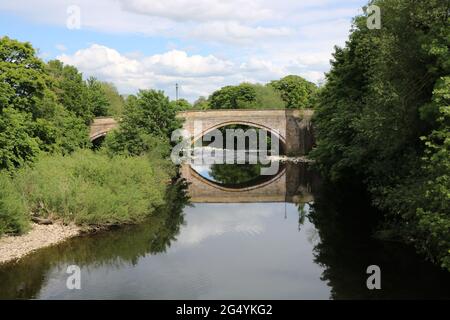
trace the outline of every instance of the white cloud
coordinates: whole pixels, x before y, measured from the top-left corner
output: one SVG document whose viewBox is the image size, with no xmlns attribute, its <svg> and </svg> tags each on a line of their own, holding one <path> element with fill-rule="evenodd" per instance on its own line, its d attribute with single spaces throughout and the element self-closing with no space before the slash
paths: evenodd
<svg viewBox="0 0 450 320">
<path fill-rule="evenodd" d="M 164 53 L 150 56 L 124 55 L 113 49 L 98 44 L 94 44 L 87 48 L 79 50 L 72 55 L 64 54 L 56 57 L 67 64 L 74 65 L 86 75 L 93 75 L 103 80 L 113 82 L 125 93 L 135 92 L 139 89 L 153 88 L 166 90 L 170 92 L 175 83 L 180 83 L 191 100 L 198 95 L 209 93 L 213 85 L 220 85 L 225 75 L 233 73 L 234 65 L 231 61 L 223 60 L 210 55 L 206 56 L 195 55 L 189 56 L 185 51 L 173 50 Z"/>
<path fill-rule="evenodd" d="M 66 51 L 67 49 L 67 47 L 65 45 L 61 44 L 56 44 L 55 47 L 58 51 Z"/>
<path fill-rule="evenodd" d="M 40 0 L 38 5 L 30 6 L 28 0 L 0 1 L 0 10 L 24 15 L 36 21 L 53 24 L 65 27 L 68 16 L 67 9 L 71 4 L 79 6 L 81 14 L 81 28 L 111 33 L 131 33 L 152 36 L 180 37 L 186 39 L 198 38 L 204 41 L 223 42 L 231 44 L 258 45 L 263 44 L 251 42 L 264 40 L 264 42 L 277 41 L 284 37 L 284 44 L 289 44 L 292 40 L 301 41 L 298 36 L 304 36 L 302 29 L 317 40 L 329 36 L 326 32 L 347 32 L 350 24 L 350 18 L 360 11 L 359 8 L 366 0 L 260 0 L 133 0 Z M 334 24 L 338 19 L 345 19 L 345 26 Z M 304 29 L 311 25 L 320 23 L 319 27 L 312 30 Z"/>
<path fill-rule="evenodd" d="M 257 235 L 265 231 L 266 227 L 266 219 L 271 216 L 276 215 L 281 205 L 274 204 L 272 210 L 259 210 L 260 204 L 226 204 L 229 210 L 226 215 L 216 208 L 217 204 L 198 204 L 195 206 L 196 214 L 190 216 L 189 228 L 183 228 L 177 240 L 177 247 L 188 247 L 197 245 L 207 240 L 229 233 L 238 233 L 253 236 Z M 188 208 L 188 215 L 190 209 Z"/>
<path fill-rule="evenodd" d="M 255 21 L 266 19 L 270 19 L 275 13 L 269 8 L 265 7 L 261 1 L 249 0 L 245 1 L 239 0 L 229 0 L 225 1 L 221 0 L 154 0 L 150 1 L 142 0 L 119 0 L 123 8 L 128 11 L 155 17 L 162 17 L 177 21 L 201 21 L 234 20 Z"/>
<path fill-rule="evenodd" d="M 242 63 L 237 63 L 233 61 L 219 58 L 213 55 L 188 55 L 185 51 L 177 50 L 171 50 L 164 53 L 147 56 L 135 53 L 131 54 L 122 54 L 116 50 L 99 44 L 94 44 L 87 48 L 79 50 L 72 54 L 61 54 L 57 58 L 67 64 L 74 65 L 87 76 L 95 76 L 102 80 L 115 83 L 122 93 L 133 93 L 140 89 L 151 88 L 165 90 L 167 94 L 173 96 L 173 90 L 175 83 L 180 83 L 182 96 L 192 101 L 201 95 L 206 96 L 224 85 L 237 84 L 244 81 L 264 83 L 274 79 L 278 79 L 295 71 L 295 66 L 288 60 L 286 65 L 278 65 L 268 60 L 253 57 Z M 298 73 L 311 81 L 317 82 L 323 78 L 323 72 L 302 68 Z"/>
<path fill-rule="evenodd" d="M 191 36 L 197 38 L 221 43 L 242 44 L 253 45 L 255 41 L 274 39 L 288 36 L 294 34 L 294 31 L 287 27 L 267 27 L 257 26 L 255 27 L 242 24 L 235 21 L 217 21 L 215 22 L 203 23 L 191 29 L 188 33 Z"/>
<path fill-rule="evenodd" d="M 181 84 L 181 94 L 192 101 L 200 95 L 207 95 L 221 86 L 235 84 L 246 81 L 263 83 L 290 74 L 298 74 L 313 82 L 320 82 L 328 69 L 334 45 L 344 45 L 352 18 L 368 0 L 361 0 L 207 0 L 39 0 L 37 5 L 30 6 L 29 0 L 10 1 L 0 1 L 0 11 L 24 17 L 36 23 L 66 28 L 68 6 L 75 4 L 81 8 L 81 31 L 91 36 L 90 41 L 99 43 L 97 36 L 102 34 L 127 36 L 119 38 L 120 46 L 108 40 L 108 47 L 96 44 L 87 44 L 81 40 L 80 31 L 68 31 L 64 43 L 72 48 L 78 44 L 79 51 L 69 53 L 62 44 L 56 46 L 63 61 L 76 66 L 87 76 L 92 75 L 101 79 L 114 82 L 123 93 L 131 93 L 140 88 L 152 88 L 163 89 L 169 94 L 174 92 L 175 83 Z M 127 51 L 127 45 L 134 40 L 146 42 L 142 49 L 135 45 Z M 136 50 L 151 50 L 151 54 L 145 54 Z"/>
</svg>

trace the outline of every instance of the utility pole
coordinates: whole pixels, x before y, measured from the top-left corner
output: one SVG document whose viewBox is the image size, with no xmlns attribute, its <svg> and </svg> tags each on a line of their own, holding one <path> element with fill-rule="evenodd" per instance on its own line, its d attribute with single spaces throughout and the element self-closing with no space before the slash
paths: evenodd
<svg viewBox="0 0 450 320">
<path fill-rule="evenodd" d="M 178 97 L 179 87 L 178 83 L 176 83 L 176 101 L 178 101 Z"/>
</svg>

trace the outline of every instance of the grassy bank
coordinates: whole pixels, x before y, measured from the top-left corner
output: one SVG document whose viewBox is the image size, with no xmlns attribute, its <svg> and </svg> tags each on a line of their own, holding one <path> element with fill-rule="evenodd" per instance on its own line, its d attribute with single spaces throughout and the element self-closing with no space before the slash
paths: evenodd
<svg viewBox="0 0 450 320">
<path fill-rule="evenodd" d="M 164 204 L 164 196 L 168 182 L 175 172 L 173 165 L 156 154 L 134 157 L 118 156 L 110 157 L 103 153 L 95 153 L 89 150 L 82 150 L 67 156 L 43 155 L 33 166 L 20 169 L 11 176 L 6 173 L 0 174 L 0 234 L 19 234 L 28 230 L 32 215 L 53 220 L 60 220 L 64 222 L 72 222 L 82 226 L 94 225 L 99 226 L 138 223 L 142 221 L 153 214 L 156 207 Z"/>
</svg>

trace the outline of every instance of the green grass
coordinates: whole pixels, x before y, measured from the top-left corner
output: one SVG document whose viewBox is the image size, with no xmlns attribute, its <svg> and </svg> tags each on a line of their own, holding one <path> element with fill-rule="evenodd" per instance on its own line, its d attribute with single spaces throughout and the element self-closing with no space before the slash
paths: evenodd
<svg viewBox="0 0 450 320">
<path fill-rule="evenodd" d="M 118 156 L 110 157 L 103 153 L 95 153 L 89 150 L 81 150 L 69 156 L 44 155 L 31 167 L 19 169 L 11 180 L 5 175 L 0 176 L 0 233 L 19 233 L 26 230 L 29 219 L 31 213 L 47 218 L 75 223 L 82 226 L 92 225 L 103 226 L 121 224 L 132 224 L 141 222 L 152 214 L 157 207 L 163 204 L 166 187 L 175 169 L 170 163 L 154 153 L 150 155 L 135 157 Z"/>
<path fill-rule="evenodd" d="M 0 175 L 0 235 L 7 233 L 22 233 L 28 230 L 29 226 L 29 216 L 26 212 L 26 207 L 20 193 L 14 184 L 7 172 L 1 172 Z"/>
</svg>

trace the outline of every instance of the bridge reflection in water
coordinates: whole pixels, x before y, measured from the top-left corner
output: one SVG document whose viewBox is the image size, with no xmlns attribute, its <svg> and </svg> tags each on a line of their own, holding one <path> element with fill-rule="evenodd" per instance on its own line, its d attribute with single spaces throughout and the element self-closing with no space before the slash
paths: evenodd
<svg viewBox="0 0 450 320">
<path fill-rule="evenodd" d="M 208 167 L 197 168 L 184 163 L 181 169 L 182 176 L 189 184 L 189 193 L 192 203 L 242 203 L 275 202 L 306 203 L 314 201 L 313 193 L 319 186 L 319 176 L 309 169 L 307 163 L 295 163 L 287 162 L 280 165 L 280 169 L 278 173 L 272 176 L 261 176 L 244 184 L 232 186 L 215 181 L 208 174 Z M 240 165 L 233 165 L 236 168 Z"/>
</svg>

